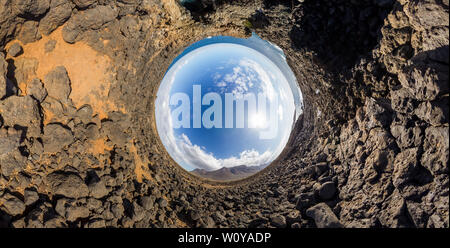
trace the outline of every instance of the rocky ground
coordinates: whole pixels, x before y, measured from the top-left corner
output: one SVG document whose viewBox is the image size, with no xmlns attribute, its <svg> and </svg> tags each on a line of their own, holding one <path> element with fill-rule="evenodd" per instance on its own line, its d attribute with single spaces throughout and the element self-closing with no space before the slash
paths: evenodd
<svg viewBox="0 0 450 248">
<path fill-rule="evenodd" d="M 449 0 L 369 0 L 203 1 L 185 8 L 173 0 L 11 0 L 0 3 L 0 227 L 346 227 L 449 227 L 449 129 L 448 120 L 449 83 Z M 252 177 L 235 183 L 213 183 L 188 174 L 173 162 L 164 149 L 156 133 L 153 104 L 159 83 L 172 60 L 190 43 L 212 35 L 248 36 L 252 31 L 281 47 L 286 53 L 288 62 L 296 75 L 304 96 L 305 111 L 297 123 L 288 147 L 274 164 Z"/>
</svg>

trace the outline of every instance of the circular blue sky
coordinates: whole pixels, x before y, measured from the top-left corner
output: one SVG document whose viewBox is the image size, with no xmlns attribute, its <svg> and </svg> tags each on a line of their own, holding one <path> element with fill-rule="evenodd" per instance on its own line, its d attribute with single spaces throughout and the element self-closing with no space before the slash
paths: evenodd
<svg viewBox="0 0 450 248">
<path fill-rule="evenodd" d="M 280 56 L 279 49 L 266 42 L 255 48 L 255 44 L 262 41 L 261 39 L 254 40 L 225 37 L 214 37 L 213 41 L 207 39 L 203 42 L 196 43 L 189 48 L 173 62 L 160 85 L 155 104 L 155 111 L 157 128 L 161 141 L 172 158 L 185 169 L 189 171 L 196 169 L 215 170 L 225 167 L 231 167 L 243 165 L 264 167 L 271 163 L 281 152 L 286 145 L 294 122 L 302 110 L 301 94 L 296 83 L 292 81 L 292 72 L 279 64 L 286 63 L 283 56 Z M 245 44 L 241 41 L 248 42 L 254 47 Z M 275 52 L 268 53 L 268 48 Z M 267 54 L 272 55 L 270 59 Z"/>
</svg>

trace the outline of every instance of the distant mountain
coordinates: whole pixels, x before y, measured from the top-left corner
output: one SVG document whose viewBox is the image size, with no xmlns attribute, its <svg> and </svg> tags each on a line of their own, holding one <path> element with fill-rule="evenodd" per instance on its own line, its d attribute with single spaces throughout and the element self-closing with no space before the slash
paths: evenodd
<svg viewBox="0 0 450 248">
<path fill-rule="evenodd" d="M 253 166 L 239 165 L 241 166 L 229 167 L 224 167 L 220 169 L 212 171 L 208 171 L 203 169 L 195 169 L 190 172 L 193 174 L 213 180 L 222 181 L 238 180 L 252 175 L 258 172 L 263 169 L 266 165 L 257 166 Z"/>
</svg>

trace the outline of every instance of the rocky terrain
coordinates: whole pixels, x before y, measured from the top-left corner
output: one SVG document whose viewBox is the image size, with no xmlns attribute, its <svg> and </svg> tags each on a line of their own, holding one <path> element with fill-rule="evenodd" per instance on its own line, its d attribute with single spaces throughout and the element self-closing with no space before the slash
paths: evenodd
<svg viewBox="0 0 450 248">
<path fill-rule="evenodd" d="M 189 171 L 195 175 L 203 177 L 209 179 L 219 181 L 224 181 L 237 180 L 245 178 L 250 176 L 260 171 L 265 167 L 264 165 L 260 166 L 253 166 L 239 165 L 241 166 L 228 167 L 224 167 L 216 170 L 210 171 L 203 169 L 196 169 Z"/>
<path fill-rule="evenodd" d="M 173 0 L 0 0 L 0 227 L 281 227 L 297 228 L 314 227 L 407 227 L 436 228 L 449 227 L 449 82 L 449 0 L 306 0 L 272 1 L 252 0 L 230 1 L 197 1 L 186 8 Z M 274 163 L 250 178 L 228 183 L 211 182 L 187 173 L 171 160 L 157 136 L 154 119 L 154 100 L 159 83 L 172 60 L 191 43 L 213 35 L 249 36 L 252 31 L 282 48 L 303 92 L 305 111 L 298 121 L 287 148 Z"/>
</svg>

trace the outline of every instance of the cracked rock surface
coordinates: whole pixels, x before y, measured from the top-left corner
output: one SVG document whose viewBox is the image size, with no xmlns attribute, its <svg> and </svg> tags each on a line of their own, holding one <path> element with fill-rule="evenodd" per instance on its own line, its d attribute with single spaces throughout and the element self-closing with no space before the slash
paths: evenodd
<svg viewBox="0 0 450 248">
<path fill-rule="evenodd" d="M 1 2 L 0 8 L 0 227 L 272 227 L 285 228 L 324 227 L 421 227 L 436 228 L 449 227 L 449 83 L 449 0 L 367 0 L 355 1 L 333 0 L 278 1 L 199 1 L 189 6 L 182 6 L 175 0 L 18 0 Z M 198 178 L 184 171 L 169 157 L 157 135 L 154 117 L 154 102 L 159 83 L 172 60 L 193 42 L 215 35 L 249 36 L 253 32 L 282 48 L 303 92 L 305 108 L 296 125 L 286 149 L 272 165 L 252 177 L 236 182 L 220 183 Z"/>
</svg>

